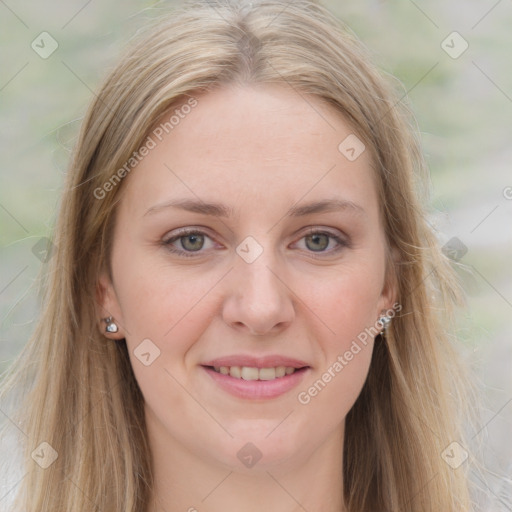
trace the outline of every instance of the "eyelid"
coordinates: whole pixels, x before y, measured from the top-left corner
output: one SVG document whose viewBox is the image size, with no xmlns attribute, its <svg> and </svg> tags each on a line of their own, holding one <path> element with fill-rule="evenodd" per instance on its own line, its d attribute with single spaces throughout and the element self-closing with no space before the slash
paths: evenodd
<svg viewBox="0 0 512 512">
<path fill-rule="evenodd" d="M 188 227 L 179 228 L 165 235 L 163 241 L 164 243 L 168 243 L 177 239 L 181 237 L 193 234 L 203 235 L 207 236 L 211 238 L 206 228 L 197 226 L 186 226 Z"/>
</svg>

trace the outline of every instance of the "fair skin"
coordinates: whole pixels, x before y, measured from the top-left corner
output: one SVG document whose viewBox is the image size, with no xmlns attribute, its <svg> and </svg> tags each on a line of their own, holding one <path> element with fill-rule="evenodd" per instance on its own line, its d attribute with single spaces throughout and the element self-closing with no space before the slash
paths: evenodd
<svg viewBox="0 0 512 512">
<path fill-rule="evenodd" d="M 313 97 L 303 98 L 287 86 L 227 86 L 197 97 L 198 104 L 146 157 L 128 177 L 117 213 L 111 259 L 112 277 L 100 276 L 101 305 L 117 322 L 121 331 L 107 336 L 126 339 L 133 370 L 145 399 L 145 414 L 156 482 L 150 512 L 242 510 L 246 512 L 316 510 L 331 512 L 343 510 L 341 469 L 345 417 L 360 393 L 368 372 L 374 342 L 373 338 L 336 373 L 332 366 L 364 329 L 374 325 L 380 313 L 393 305 L 394 294 L 386 279 L 386 245 L 368 149 L 353 162 L 338 151 L 338 145 L 353 131 L 340 114 Z M 296 372 L 267 381 L 238 379 L 207 367 L 214 359 L 234 357 L 258 367 L 271 367 L 292 357 Z M 220 216 L 161 204 L 183 200 L 222 204 L 230 215 Z M 299 393 L 308 390 L 331 367 L 331 378 L 306 404 L 298 400 Z M 332 200 L 340 201 L 337 207 L 287 215 L 289 209 Z M 144 354 L 161 352 L 147 367 L 134 353 L 145 338 Z M 188 226 L 203 234 L 185 236 L 177 231 Z M 261 248 L 263 252 L 253 261 L 249 259 Z M 274 386 L 282 378 L 287 386 Z M 320 234 L 310 236 L 311 227 Z"/>
</svg>

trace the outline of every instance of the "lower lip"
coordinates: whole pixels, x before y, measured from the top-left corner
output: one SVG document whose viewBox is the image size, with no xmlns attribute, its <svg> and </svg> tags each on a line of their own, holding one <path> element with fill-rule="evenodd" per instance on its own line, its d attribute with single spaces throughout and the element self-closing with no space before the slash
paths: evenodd
<svg viewBox="0 0 512 512">
<path fill-rule="evenodd" d="M 269 399 L 277 397 L 289 391 L 295 387 L 301 382 L 309 368 L 300 369 L 289 375 L 271 380 L 266 381 L 262 380 L 247 380 L 235 378 L 219 373 L 208 367 L 202 367 L 222 389 L 236 397 L 240 398 L 256 400 L 261 399 Z"/>
</svg>

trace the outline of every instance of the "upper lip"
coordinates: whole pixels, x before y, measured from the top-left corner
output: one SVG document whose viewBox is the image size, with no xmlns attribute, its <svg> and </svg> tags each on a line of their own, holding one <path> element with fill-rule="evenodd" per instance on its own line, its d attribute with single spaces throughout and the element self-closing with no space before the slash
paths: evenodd
<svg viewBox="0 0 512 512">
<path fill-rule="evenodd" d="M 283 366 L 296 368 L 309 367 L 309 366 L 306 362 L 290 357 L 279 355 L 256 356 L 248 355 L 230 355 L 213 359 L 203 363 L 202 366 L 206 366 L 219 367 L 223 366 L 230 367 L 235 366 L 244 367 L 267 368 Z"/>
</svg>

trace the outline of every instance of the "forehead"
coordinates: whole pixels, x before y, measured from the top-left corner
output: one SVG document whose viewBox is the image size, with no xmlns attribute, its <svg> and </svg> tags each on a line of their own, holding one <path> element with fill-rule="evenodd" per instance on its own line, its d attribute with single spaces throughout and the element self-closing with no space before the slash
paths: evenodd
<svg viewBox="0 0 512 512">
<path fill-rule="evenodd" d="M 161 201 L 194 197 L 198 199 L 220 201 L 235 209 L 252 208 L 278 204 L 287 208 L 303 199 L 319 201 L 336 194 L 348 201 L 362 204 L 367 211 L 377 213 L 377 200 L 370 157 L 351 127 L 339 112 L 315 96 L 299 93 L 290 87 L 281 85 L 229 86 L 195 96 L 196 103 L 193 108 L 183 107 L 187 102 L 178 103 L 156 123 L 149 135 L 153 147 L 129 175 L 126 193 L 131 210 L 142 211 Z"/>
</svg>

